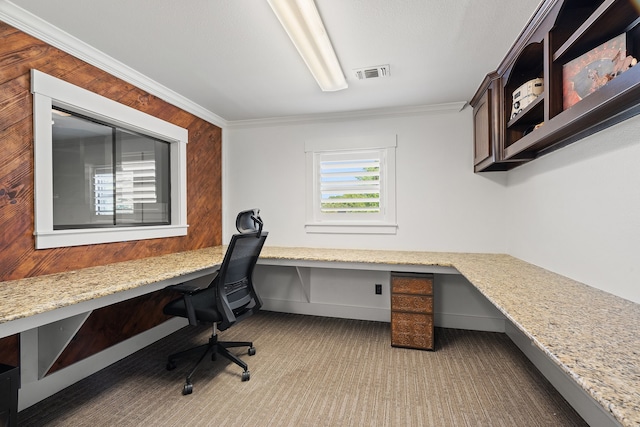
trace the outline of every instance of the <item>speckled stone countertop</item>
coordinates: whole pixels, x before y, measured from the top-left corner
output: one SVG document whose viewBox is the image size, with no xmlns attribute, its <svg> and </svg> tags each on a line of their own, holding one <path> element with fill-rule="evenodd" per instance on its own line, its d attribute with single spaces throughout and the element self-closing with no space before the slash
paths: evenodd
<svg viewBox="0 0 640 427">
<path fill-rule="evenodd" d="M 52 310 L 125 291 L 149 284 L 184 275 L 208 268 L 221 263 L 224 255 L 222 246 L 135 260 L 55 274 L 17 280 L 0 282 L 0 324 L 46 312 Z"/>
<path fill-rule="evenodd" d="M 618 420 L 623 426 L 640 426 L 640 305 L 543 269 L 508 255 L 453 253 L 330 249 L 265 247 L 261 256 L 265 258 L 307 261 L 325 261 L 398 265 L 432 265 L 455 268 L 464 276 L 543 352 Z"/>
<path fill-rule="evenodd" d="M 640 426 L 640 305 L 588 286 L 507 255 L 395 251 L 275 247 L 265 246 L 261 255 L 262 259 L 306 261 L 454 267 L 464 276 L 543 352 L 624 426 Z M 209 268 L 221 262 L 225 247 L 214 247 L 63 273 L 0 283 L 0 324 L 66 306 Z"/>
</svg>

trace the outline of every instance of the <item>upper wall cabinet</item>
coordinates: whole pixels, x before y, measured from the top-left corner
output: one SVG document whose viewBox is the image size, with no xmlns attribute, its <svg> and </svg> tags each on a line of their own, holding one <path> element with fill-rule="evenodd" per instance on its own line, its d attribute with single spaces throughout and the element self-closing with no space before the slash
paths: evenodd
<svg viewBox="0 0 640 427">
<path fill-rule="evenodd" d="M 474 164 L 483 170 L 494 165 L 500 165 L 496 156 L 499 151 L 498 134 L 495 128 L 498 121 L 494 110 L 500 101 L 497 97 L 500 91 L 496 89 L 499 84 L 496 74 L 486 77 L 480 88 L 470 103 L 473 108 L 474 134 Z"/>
<path fill-rule="evenodd" d="M 507 170 L 640 113 L 640 66 L 634 66 L 640 56 L 640 7 L 632 0 L 545 0 L 496 71 L 488 74 L 470 103 L 474 110 L 475 142 L 475 171 Z"/>
</svg>

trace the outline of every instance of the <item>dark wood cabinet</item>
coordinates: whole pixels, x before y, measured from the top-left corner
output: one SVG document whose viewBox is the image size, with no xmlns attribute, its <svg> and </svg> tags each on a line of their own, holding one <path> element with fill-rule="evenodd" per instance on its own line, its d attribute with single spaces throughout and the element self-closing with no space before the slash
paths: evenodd
<svg viewBox="0 0 640 427">
<path fill-rule="evenodd" d="M 433 281 L 433 274 L 417 274 L 391 273 L 391 346 L 430 350 L 434 350 Z"/>
<path fill-rule="evenodd" d="M 627 0 L 547 0 L 542 3 L 521 35 L 495 71 L 489 74 L 470 103 L 474 110 L 475 141 L 476 155 L 474 167 L 476 172 L 509 169 L 569 144 L 640 113 L 640 66 L 617 68 L 627 57 L 640 58 L 640 9 Z M 527 82 L 540 77 L 544 83 L 544 91 L 514 115 L 512 110 L 514 93 Z M 491 136 L 494 152 L 487 157 L 485 147 L 478 136 L 487 130 L 480 127 L 480 122 L 486 119 L 488 112 L 489 136 L 493 126 L 495 134 Z M 495 104 L 487 106 L 484 98 Z"/>
<path fill-rule="evenodd" d="M 522 163 L 522 159 L 514 159 L 507 161 L 503 159 L 503 132 L 501 132 L 502 121 L 501 106 L 503 102 L 502 78 L 496 72 L 486 76 L 482 84 L 470 104 L 473 108 L 474 142 L 474 172 L 493 171 L 504 171 L 517 164 Z"/>
<path fill-rule="evenodd" d="M 477 170 L 484 170 L 483 164 L 496 164 L 494 144 L 494 136 L 491 131 L 492 127 L 492 115 L 491 111 L 492 103 L 492 81 L 487 75 L 481 91 L 472 99 L 471 104 L 473 108 L 474 138 L 474 166 Z"/>
</svg>

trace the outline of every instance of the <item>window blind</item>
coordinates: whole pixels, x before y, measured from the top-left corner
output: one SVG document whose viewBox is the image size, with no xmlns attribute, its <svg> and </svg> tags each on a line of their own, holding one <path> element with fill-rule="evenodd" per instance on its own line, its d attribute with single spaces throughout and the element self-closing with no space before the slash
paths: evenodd
<svg viewBox="0 0 640 427">
<path fill-rule="evenodd" d="M 360 159 L 321 159 L 319 164 L 320 176 L 320 196 L 321 200 L 320 209 L 322 213 L 380 213 L 380 158 L 364 158 Z"/>
</svg>

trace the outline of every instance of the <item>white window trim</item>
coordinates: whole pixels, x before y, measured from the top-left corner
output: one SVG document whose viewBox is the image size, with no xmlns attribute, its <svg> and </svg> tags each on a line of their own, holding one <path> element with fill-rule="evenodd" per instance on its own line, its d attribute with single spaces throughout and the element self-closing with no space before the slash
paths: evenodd
<svg viewBox="0 0 640 427">
<path fill-rule="evenodd" d="M 40 249 L 180 236 L 187 235 L 187 218 L 186 145 L 188 141 L 188 131 L 170 123 L 36 70 L 31 69 L 31 91 L 34 97 L 34 169 L 35 243 L 36 249 Z M 171 225 L 92 229 L 53 230 L 53 176 L 51 112 L 53 106 L 60 107 L 128 129 L 161 139 L 170 143 L 171 195 Z"/>
<path fill-rule="evenodd" d="M 306 169 L 306 217 L 305 232 L 310 233 L 355 234 L 396 234 L 397 230 L 396 215 L 396 194 L 395 149 L 397 145 L 397 135 L 375 135 L 346 138 L 336 138 L 305 141 Z M 381 194 L 384 211 L 383 219 L 376 220 L 364 220 L 360 219 L 348 220 L 328 220 L 319 215 L 318 187 L 317 158 L 318 153 L 328 152 L 370 150 L 385 149 L 385 163 L 381 178 L 385 189 L 384 194 Z"/>
</svg>

